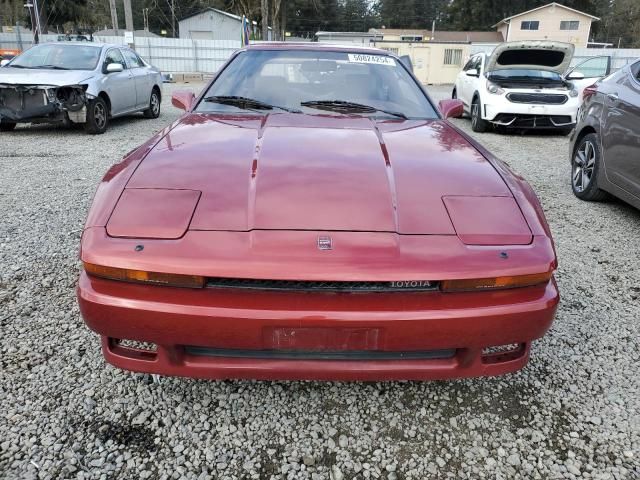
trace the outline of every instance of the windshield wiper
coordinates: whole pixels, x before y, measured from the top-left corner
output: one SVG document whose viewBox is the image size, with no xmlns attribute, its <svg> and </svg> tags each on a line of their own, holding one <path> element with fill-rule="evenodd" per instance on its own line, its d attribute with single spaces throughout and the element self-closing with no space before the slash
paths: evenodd
<svg viewBox="0 0 640 480">
<path fill-rule="evenodd" d="M 334 111 L 341 113 L 370 113 L 379 112 L 405 119 L 409 119 L 404 113 L 387 110 L 368 105 L 340 100 L 315 100 L 313 101 L 309 101 L 301 102 L 301 105 L 307 107 L 321 110 Z"/>
<path fill-rule="evenodd" d="M 299 110 L 290 108 L 266 103 L 259 100 L 240 96 L 209 96 L 204 98 L 205 102 L 219 103 L 220 104 L 235 106 L 243 109 L 266 110 L 270 110 L 274 108 L 293 113 L 303 113 Z"/>
<path fill-rule="evenodd" d="M 71 70 L 68 68 L 55 65 L 39 65 L 31 68 L 41 69 L 45 69 L 64 70 Z"/>
</svg>

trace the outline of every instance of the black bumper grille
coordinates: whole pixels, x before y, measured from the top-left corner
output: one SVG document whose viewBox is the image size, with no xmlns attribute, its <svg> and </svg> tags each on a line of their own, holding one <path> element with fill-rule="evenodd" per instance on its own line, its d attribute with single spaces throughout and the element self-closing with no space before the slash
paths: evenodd
<svg viewBox="0 0 640 480">
<path fill-rule="evenodd" d="M 569 127 L 573 126 L 573 124 L 570 116 L 554 115 L 555 116 L 541 115 L 517 114 L 500 113 L 494 118 L 493 122 L 507 127 L 528 129 L 529 128 L 546 128 Z"/>
<path fill-rule="evenodd" d="M 509 101 L 516 103 L 541 104 L 547 104 L 558 105 L 566 103 L 568 99 L 567 95 L 561 94 L 532 93 L 510 93 L 506 96 Z"/>
<path fill-rule="evenodd" d="M 290 291 L 311 292 L 412 292 L 437 291 L 439 287 L 439 282 L 431 281 L 339 281 L 309 281 L 287 280 L 253 279 L 231 278 L 208 278 L 206 286 L 210 288 L 221 288 Z"/>
<path fill-rule="evenodd" d="M 185 352 L 193 356 L 240 358 L 295 360 L 349 360 L 353 361 L 390 360 L 424 360 L 447 359 L 453 358 L 456 354 L 456 349 L 451 349 L 416 351 L 351 351 L 345 350 L 341 351 L 281 350 L 254 350 L 224 349 L 195 346 L 185 346 Z"/>
</svg>

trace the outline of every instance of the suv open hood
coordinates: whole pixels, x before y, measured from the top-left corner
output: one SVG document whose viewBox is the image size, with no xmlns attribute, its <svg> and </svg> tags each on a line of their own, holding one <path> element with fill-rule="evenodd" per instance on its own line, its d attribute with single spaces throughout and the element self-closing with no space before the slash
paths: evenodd
<svg viewBox="0 0 640 480">
<path fill-rule="evenodd" d="M 561 75 L 565 73 L 569 67 L 575 48 L 573 44 L 553 41 L 517 41 L 503 43 L 497 46 L 488 58 L 485 69 L 486 74 L 496 70 L 521 69 L 529 69 L 555 72 Z"/>
</svg>

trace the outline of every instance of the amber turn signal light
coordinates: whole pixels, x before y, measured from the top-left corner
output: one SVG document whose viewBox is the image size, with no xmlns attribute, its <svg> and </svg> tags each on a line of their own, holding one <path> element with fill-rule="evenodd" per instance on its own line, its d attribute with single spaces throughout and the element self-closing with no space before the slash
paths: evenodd
<svg viewBox="0 0 640 480">
<path fill-rule="evenodd" d="M 452 280 L 446 280 L 441 282 L 441 290 L 445 292 L 473 291 L 491 289 L 507 289 L 532 286 L 548 282 L 552 276 L 552 271 L 543 273 L 515 276 L 509 276 L 489 278 Z"/>
<path fill-rule="evenodd" d="M 192 288 L 203 288 L 205 284 L 205 277 L 201 276 L 163 273 L 127 269 L 97 265 L 84 262 L 84 268 L 87 273 L 92 276 L 113 280 L 150 284 L 165 286 Z"/>
</svg>

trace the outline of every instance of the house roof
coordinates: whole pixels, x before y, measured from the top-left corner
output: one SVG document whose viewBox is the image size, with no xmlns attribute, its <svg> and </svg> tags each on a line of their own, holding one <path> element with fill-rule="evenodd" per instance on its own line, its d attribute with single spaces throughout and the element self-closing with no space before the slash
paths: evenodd
<svg viewBox="0 0 640 480">
<path fill-rule="evenodd" d="M 340 32 L 322 31 L 318 31 L 315 35 L 319 37 L 335 36 L 342 37 L 377 37 L 382 36 L 382 32 L 371 32 L 373 31 L 365 32 Z"/>
<path fill-rule="evenodd" d="M 182 18 L 178 21 L 180 22 L 185 20 L 202 14 L 208 12 L 212 11 L 217 13 L 228 17 L 241 22 L 242 21 L 242 17 L 225 11 L 210 7 L 209 7 L 195 13 Z"/>
<path fill-rule="evenodd" d="M 504 41 L 501 33 L 494 31 L 442 31 L 436 30 L 432 41 L 439 42 L 460 42 L 483 43 L 499 43 Z M 433 31 L 425 29 L 396 29 L 387 28 L 383 29 L 369 29 L 370 33 L 405 36 L 421 36 L 426 39 L 431 39 Z"/>
<path fill-rule="evenodd" d="M 553 6 L 562 8 L 569 11 L 591 18 L 593 20 L 600 20 L 600 18 L 581 11 L 576 10 L 556 2 L 553 2 L 524 12 L 523 12 L 504 18 L 490 28 L 495 28 L 504 23 L 509 23 L 511 19 L 543 9 L 548 8 Z"/>
</svg>

